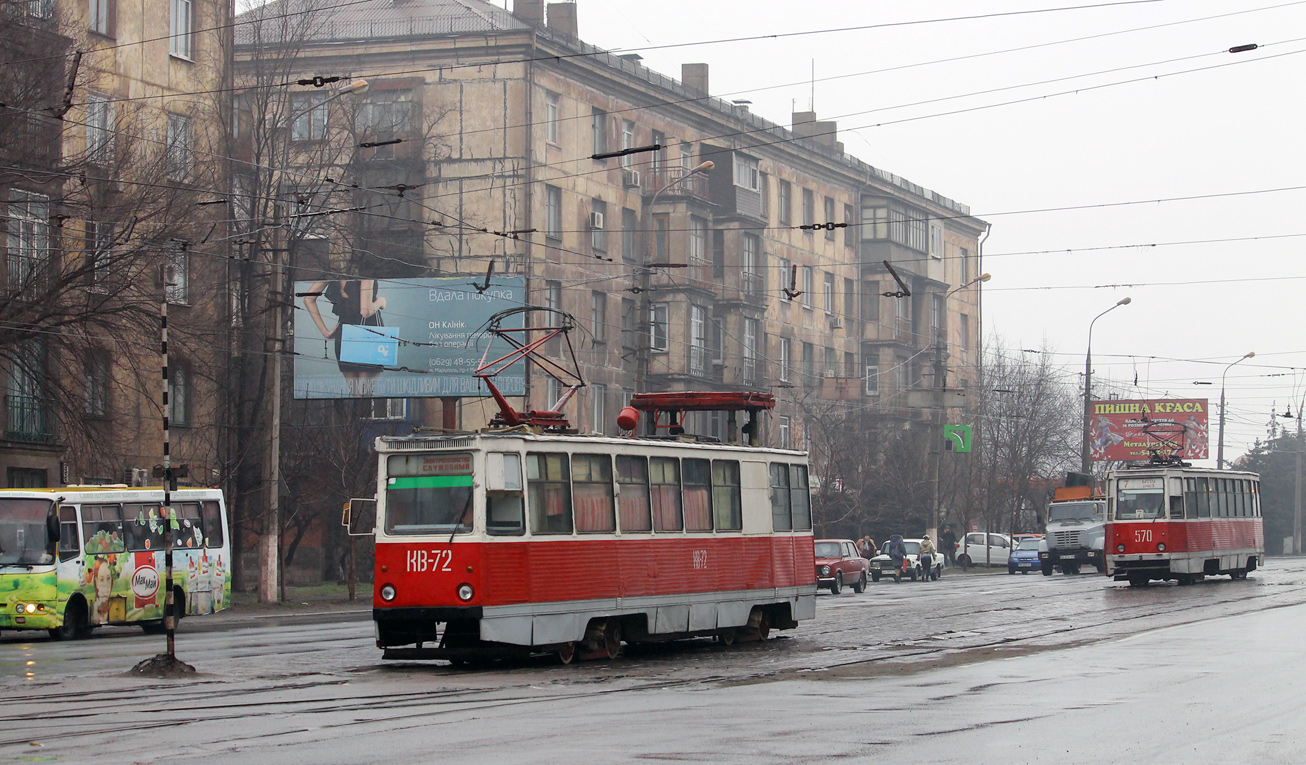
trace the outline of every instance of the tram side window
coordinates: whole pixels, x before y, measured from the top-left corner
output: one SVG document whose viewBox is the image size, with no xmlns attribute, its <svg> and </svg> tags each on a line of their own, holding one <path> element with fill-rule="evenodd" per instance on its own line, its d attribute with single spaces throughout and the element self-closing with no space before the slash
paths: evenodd
<svg viewBox="0 0 1306 765">
<path fill-rule="evenodd" d="M 1259 484 L 1255 481 L 1250 481 L 1250 490 L 1249 499 L 1252 517 L 1261 517 L 1261 509 L 1259 503 Z"/>
<path fill-rule="evenodd" d="M 719 531 L 736 531 L 742 529 L 742 513 L 740 471 L 739 462 L 731 460 L 713 460 L 712 465 L 712 500 L 715 528 Z"/>
<path fill-rule="evenodd" d="M 605 455 L 579 455 L 572 455 L 572 485 L 574 500 L 576 531 L 581 532 L 615 532 L 615 517 L 611 459 Z"/>
<path fill-rule="evenodd" d="M 490 452 L 486 456 L 486 533 L 490 535 L 512 536 L 525 534 L 525 522 L 522 487 L 521 456 L 515 453 Z"/>
<path fill-rule="evenodd" d="M 1196 517 L 1196 506 L 1197 502 L 1196 498 L 1195 479 L 1187 476 L 1184 480 L 1184 492 L 1185 518 L 1192 519 Z"/>
<path fill-rule="evenodd" d="M 648 466 L 646 458 L 631 456 L 616 456 L 616 465 L 619 488 L 618 504 L 620 517 L 620 527 L 622 532 L 647 532 L 652 529 L 650 509 Z"/>
<path fill-rule="evenodd" d="M 711 504 L 711 466 L 709 460 L 697 459 L 686 459 L 682 461 L 683 479 L 683 498 L 685 523 L 686 531 L 712 531 Z"/>
<path fill-rule="evenodd" d="M 527 461 L 528 492 L 532 534 L 572 533 L 570 473 L 567 454 L 528 453 Z"/>
<path fill-rule="evenodd" d="M 1211 495 L 1209 489 L 1207 478 L 1204 477 L 1194 478 L 1196 486 L 1197 514 L 1197 518 L 1206 518 L 1211 517 Z"/>
<path fill-rule="evenodd" d="M 1173 495 L 1169 497 L 1170 506 L 1169 517 L 1172 519 L 1180 519 L 1184 518 L 1184 508 L 1185 504 L 1183 495 Z"/>
<path fill-rule="evenodd" d="M 773 531 L 787 531 L 792 529 L 792 518 L 789 465 L 782 463 L 772 463 L 770 467 L 771 479 L 771 495 L 772 523 Z"/>
<path fill-rule="evenodd" d="M 221 507 L 217 501 L 210 500 L 202 502 L 202 511 L 203 527 L 205 538 L 205 546 L 211 549 L 220 548 L 225 545 L 224 528 Z"/>
<path fill-rule="evenodd" d="M 174 548 L 202 548 L 204 537 L 199 503 L 187 502 L 174 506 L 179 522 L 179 528 L 175 530 Z"/>
<path fill-rule="evenodd" d="M 124 523 L 123 523 L 126 548 L 133 551 L 156 551 L 165 549 L 164 538 L 164 521 L 158 503 L 130 503 L 123 506 Z M 174 545 L 178 544 L 174 538 Z"/>
<path fill-rule="evenodd" d="M 121 507 L 116 505 L 83 505 L 83 532 L 86 554 L 121 552 L 125 552 Z"/>
<path fill-rule="evenodd" d="M 790 487 L 792 510 L 792 529 L 798 531 L 807 531 L 812 529 L 812 520 L 810 500 L 810 489 L 807 466 L 802 465 L 790 465 Z"/>
<path fill-rule="evenodd" d="M 679 461 L 674 458 L 653 457 L 649 463 L 654 531 L 681 531 L 683 527 L 683 519 L 681 499 Z"/>
</svg>

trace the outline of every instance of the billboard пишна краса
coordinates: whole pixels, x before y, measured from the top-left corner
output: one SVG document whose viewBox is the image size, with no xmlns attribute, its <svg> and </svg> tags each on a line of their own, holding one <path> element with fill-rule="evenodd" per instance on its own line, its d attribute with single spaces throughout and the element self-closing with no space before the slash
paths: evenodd
<svg viewBox="0 0 1306 765">
<path fill-rule="evenodd" d="M 1149 460 L 1153 448 L 1168 454 L 1167 440 L 1180 448 L 1174 456 L 1184 459 L 1207 459 L 1209 454 L 1208 403 L 1206 399 L 1151 399 L 1147 400 L 1111 400 L 1091 402 L 1090 439 L 1090 452 L 1092 461 L 1132 461 Z"/>
<path fill-rule="evenodd" d="M 384 279 L 358 278 L 295 283 L 294 346 L 294 397 L 302 399 L 349 398 L 400 398 L 430 396 L 486 396 L 489 390 L 474 375 L 489 344 L 489 361 L 511 352 L 509 343 L 481 331 L 492 314 L 526 304 L 525 281 L 520 277 L 500 277 L 483 290 L 468 277 L 454 278 Z M 494 378 L 504 396 L 525 395 L 525 370 L 517 365 Z"/>
</svg>

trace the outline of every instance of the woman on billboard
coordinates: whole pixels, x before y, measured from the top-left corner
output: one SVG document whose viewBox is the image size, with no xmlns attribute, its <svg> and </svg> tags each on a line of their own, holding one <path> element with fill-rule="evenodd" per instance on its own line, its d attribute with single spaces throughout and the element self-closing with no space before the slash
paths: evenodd
<svg viewBox="0 0 1306 765">
<path fill-rule="evenodd" d="M 386 307 L 386 298 L 377 296 L 377 279 L 340 280 L 314 282 L 304 300 L 304 306 L 324 339 L 333 340 L 338 366 L 347 383 L 350 395 L 356 397 L 370 397 L 374 382 L 385 368 L 381 365 L 358 363 L 341 359 L 342 339 L 345 326 L 379 327 L 384 325 L 379 311 Z M 336 327 L 328 329 L 317 304 L 318 295 L 325 297 L 337 319 Z"/>
</svg>

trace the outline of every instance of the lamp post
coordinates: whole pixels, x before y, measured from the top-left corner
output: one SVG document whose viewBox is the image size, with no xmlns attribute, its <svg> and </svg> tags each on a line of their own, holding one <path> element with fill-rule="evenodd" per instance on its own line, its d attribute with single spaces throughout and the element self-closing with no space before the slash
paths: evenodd
<svg viewBox="0 0 1306 765">
<path fill-rule="evenodd" d="M 1094 317 L 1089 326 L 1085 365 L 1081 455 L 1081 473 L 1091 474 L 1091 449 L 1090 438 L 1091 408 L 1091 377 L 1092 373 L 1091 358 L 1091 340 L 1093 328 L 1096 321 L 1116 308 L 1130 304 L 1132 299 L 1126 296 L 1111 307 Z"/>
<path fill-rule="evenodd" d="M 279 559 L 280 536 L 279 517 L 281 397 L 283 371 L 285 290 L 282 257 L 287 248 L 276 247 L 271 249 L 272 285 L 272 357 L 270 430 L 268 468 L 268 502 L 263 531 L 259 541 L 260 552 L 259 602 L 279 602 L 281 598 Z M 365 93 L 369 87 L 367 80 L 359 79 L 340 89 L 319 103 L 297 112 L 291 110 L 286 122 L 285 140 L 282 147 L 282 168 L 289 164 L 290 146 L 296 118 L 340 97 Z"/>
<path fill-rule="evenodd" d="M 1224 446 L 1225 408 L 1226 401 L 1225 396 L 1225 377 L 1230 368 L 1247 359 L 1253 358 L 1256 352 L 1249 352 L 1227 366 L 1226 366 L 1222 374 L 1221 383 L 1220 406 L 1218 434 L 1217 469 L 1223 469 L 1225 465 L 1223 456 Z"/>
<path fill-rule="evenodd" d="M 637 288 L 639 297 L 637 318 L 640 331 L 635 386 L 635 392 L 646 392 L 648 371 L 650 363 L 652 322 L 650 294 L 652 270 L 655 265 L 651 251 L 646 240 L 644 259 L 639 272 L 639 282 Z M 711 172 L 715 165 L 711 160 L 703 162 L 660 187 L 652 196 L 646 208 L 648 217 L 647 223 L 651 223 L 654 205 L 664 192 L 694 176 Z M 644 230 L 656 238 L 652 225 L 644 225 Z M 666 267 L 669 263 L 661 263 L 656 265 Z"/>
<path fill-rule="evenodd" d="M 934 346 L 934 374 L 935 398 L 932 416 L 934 433 L 934 449 L 930 452 L 933 459 L 933 471 L 931 509 L 931 527 L 927 532 L 934 542 L 938 543 L 938 530 L 940 523 L 941 487 L 941 467 L 944 442 L 943 428 L 944 424 L 944 395 L 946 383 L 946 358 L 943 342 L 947 335 L 947 315 L 946 300 L 954 294 L 975 284 L 989 282 L 992 274 L 984 273 L 979 276 L 964 283 L 947 292 L 944 296 L 944 305 L 941 320 L 944 325 L 936 335 Z"/>
</svg>

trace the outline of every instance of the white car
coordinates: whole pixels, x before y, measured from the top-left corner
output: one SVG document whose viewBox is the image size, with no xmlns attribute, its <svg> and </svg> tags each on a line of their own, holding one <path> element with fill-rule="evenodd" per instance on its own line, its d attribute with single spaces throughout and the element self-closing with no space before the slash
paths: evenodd
<svg viewBox="0 0 1306 765">
<path fill-rule="evenodd" d="M 941 576 L 944 560 L 943 556 L 936 552 L 932 557 L 932 562 L 928 571 L 924 570 L 920 558 L 920 539 L 903 539 L 907 554 L 905 556 L 908 563 L 906 574 L 911 581 L 937 579 Z M 870 572 L 872 581 L 878 582 L 882 576 L 894 577 L 895 569 L 892 559 L 886 552 L 889 543 L 887 540 L 882 546 L 879 554 L 870 560 Z"/>
<path fill-rule="evenodd" d="M 1010 538 L 1003 534 L 979 532 L 968 532 L 956 543 L 955 558 L 958 565 L 964 568 L 971 566 L 1007 566 L 1012 546 Z"/>
</svg>

